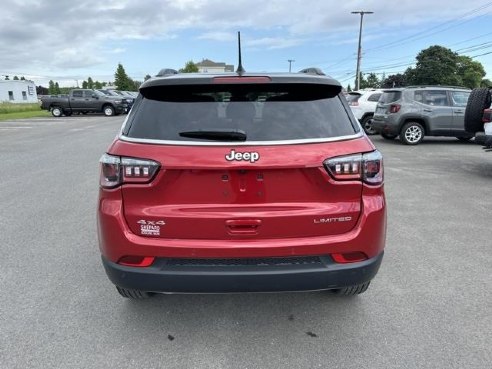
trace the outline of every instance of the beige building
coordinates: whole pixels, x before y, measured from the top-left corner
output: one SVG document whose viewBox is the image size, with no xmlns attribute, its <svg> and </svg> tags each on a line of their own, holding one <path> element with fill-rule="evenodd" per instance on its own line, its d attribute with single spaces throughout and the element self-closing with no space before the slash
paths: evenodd
<svg viewBox="0 0 492 369">
<path fill-rule="evenodd" d="M 225 63 L 220 62 L 218 63 L 212 61 L 208 59 L 204 59 L 200 62 L 196 63 L 196 65 L 198 68 L 200 73 L 217 73 L 230 72 L 234 72 L 234 66 L 232 65 L 228 65 Z"/>
</svg>

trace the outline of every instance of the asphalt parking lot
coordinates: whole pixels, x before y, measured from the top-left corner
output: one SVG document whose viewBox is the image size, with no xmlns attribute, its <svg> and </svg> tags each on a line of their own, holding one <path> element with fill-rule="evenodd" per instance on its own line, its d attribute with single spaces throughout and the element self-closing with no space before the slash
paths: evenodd
<svg viewBox="0 0 492 369">
<path fill-rule="evenodd" d="M 142 301 L 129 301 L 120 297 L 106 277 L 99 258 L 95 220 L 98 183 L 98 159 L 116 134 L 125 117 L 77 116 L 67 118 L 35 119 L 0 123 L 0 288 L 2 292 L 0 307 L 0 368 L 388 368 L 490 368 L 492 360 L 492 277 L 492 153 L 484 153 L 478 145 L 447 138 L 430 138 L 414 148 L 373 136 L 373 141 L 385 157 L 388 228 L 386 255 L 379 273 L 367 293 L 353 298 L 336 298 L 323 292 L 307 293 L 211 295 L 165 295 Z"/>
</svg>

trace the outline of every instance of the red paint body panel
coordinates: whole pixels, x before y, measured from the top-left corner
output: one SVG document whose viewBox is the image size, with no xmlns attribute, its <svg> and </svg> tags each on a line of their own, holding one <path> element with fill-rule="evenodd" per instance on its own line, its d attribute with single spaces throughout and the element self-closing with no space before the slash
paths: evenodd
<svg viewBox="0 0 492 369">
<path fill-rule="evenodd" d="M 125 255 L 196 258 L 292 256 L 297 255 L 322 255 L 360 251 L 371 257 L 380 254 L 384 247 L 386 228 L 386 211 L 383 186 L 369 186 L 359 181 L 337 182 L 330 178 L 322 164 L 327 158 L 374 150 L 372 145 L 366 137 L 356 140 L 294 146 L 290 145 L 235 147 L 239 151 L 258 151 L 261 159 L 254 163 L 226 163 L 224 157 L 233 146 L 178 146 L 138 144 L 116 141 L 109 150 L 109 154 L 145 158 L 160 162 L 162 167 L 152 183 L 145 185 L 124 185 L 116 190 L 100 189 L 98 224 L 101 253 L 108 259 L 115 262 Z M 148 221 L 165 220 L 160 236 L 139 236 L 138 221 L 142 219 Z M 319 224 L 313 222 L 318 219 L 338 216 L 351 217 L 350 221 Z M 231 229 L 229 220 L 239 220 L 246 224 L 242 229 Z M 294 150 L 298 165 L 289 160 L 286 167 L 285 159 Z M 223 173 L 229 176 L 228 183 L 221 180 Z M 263 181 L 258 181 L 257 173 L 263 173 Z M 243 175 L 245 193 L 240 192 Z M 228 189 L 235 194 L 223 196 Z M 240 169 L 246 170 L 246 174 L 239 174 Z"/>
</svg>

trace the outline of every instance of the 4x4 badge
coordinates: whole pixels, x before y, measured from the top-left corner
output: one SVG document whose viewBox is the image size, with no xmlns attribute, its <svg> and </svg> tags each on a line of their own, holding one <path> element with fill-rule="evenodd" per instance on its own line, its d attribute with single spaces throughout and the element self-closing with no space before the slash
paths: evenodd
<svg viewBox="0 0 492 369">
<path fill-rule="evenodd" d="M 231 151 L 228 155 L 224 156 L 227 161 L 249 161 L 253 163 L 258 160 L 259 160 L 260 156 L 258 152 L 237 152 L 233 149 L 231 149 Z"/>
</svg>

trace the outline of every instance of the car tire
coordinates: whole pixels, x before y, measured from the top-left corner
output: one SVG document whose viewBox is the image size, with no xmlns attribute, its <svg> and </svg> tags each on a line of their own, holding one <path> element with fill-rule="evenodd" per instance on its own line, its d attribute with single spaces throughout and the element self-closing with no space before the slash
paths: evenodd
<svg viewBox="0 0 492 369">
<path fill-rule="evenodd" d="M 128 289 L 122 288 L 118 286 L 116 286 L 116 288 L 120 295 L 123 297 L 131 299 L 146 299 L 151 297 L 155 294 L 152 293 L 138 290 Z"/>
<path fill-rule="evenodd" d="M 408 145 L 415 145 L 419 144 L 423 140 L 425 133 L 423 126 L 419 123 L 415 122 L 410 122 L 405 124 L 402 128 L 399 136 L 402 143 Z"/>
<path fill-rule="evenodd" d="M 397 136 L 398 135 L 383 133 L 381 133 L 381 135 L 384 139 L 389 140 L 394 140 Z"/>
<path fill-rule="evenodd" d="M 103 112 L 105 116 L 114 116 L 115 114 L 115 110 L 111 105 L 107 105 L 103 107 Z"/>
<path fill-rule="evenodd" d="M 374 135 L 377 133 L 372 126 L 372 124 L 373 116 L 369 115 L 367 116 L 365 116 L 360 122 L 364 130 L 367 135 Z"/>
<path fill-rule="evenodd" d="M 51 112 L 54 117 L 61 117 L 63 114 L 63 109 L 59 107 L 55 106 L 56 107 L 52 107 Z"/>
<path fill-rule="evenodd" d="M 483 131 L 483 124 L 482 120 L 483 114 L 484 109 L 489 108 L 491 104 L 491 94 L 489 88 L 478 88 L 473 90 L 470 94 L 467 104 L 464 117 L 464 127 L 466 132 L 474 133 L 478 132 Z"/>
<path fill-rule="evenodd" d="M 345 287 L 340 289 L 332 290 L 330 291 L 334 294 L 338 296 L 352 296 L 364 293 L 368 288 L 370 284 L 370 281 L 365 283 L 357 285 Z"/>
</svg>

